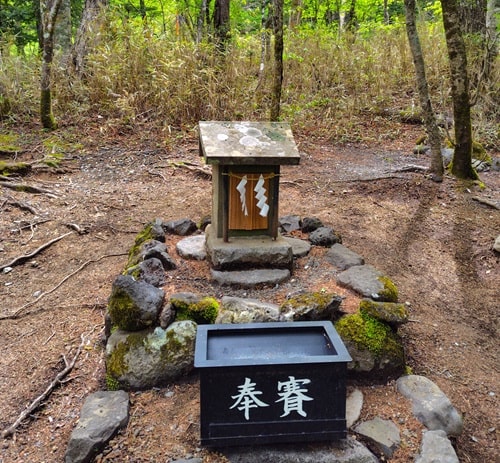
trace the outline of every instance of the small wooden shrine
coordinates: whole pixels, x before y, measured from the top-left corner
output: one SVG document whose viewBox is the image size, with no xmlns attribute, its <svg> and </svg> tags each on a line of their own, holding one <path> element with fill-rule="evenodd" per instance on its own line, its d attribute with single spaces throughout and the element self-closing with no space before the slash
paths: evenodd
<svg viewBox="0 0 500 463">
<path fill-rule="evenodd" d="M 212 225 L 216 237 L 228 242 L 230 237 L 268 236 L 275 240 L 278 235 L 279 176 L 281 165 L 297 165 L 300 161 L 300 156 L 291 131 L 289 124 L 281 122 L 222 122 L 211 121 L 199 123 L 200 153 L 212 167 L 213 186 Z"/>
</svg>

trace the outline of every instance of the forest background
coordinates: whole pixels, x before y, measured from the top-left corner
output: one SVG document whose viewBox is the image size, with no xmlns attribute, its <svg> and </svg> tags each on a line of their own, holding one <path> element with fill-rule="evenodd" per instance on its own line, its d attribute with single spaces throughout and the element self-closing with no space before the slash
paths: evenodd
<svg viewBox="0 0 500 463">
<path fill-rule="evenodd" d="M 232 0 L 135 1 L 97 0 L 0 0 L 0 115 L 3 125 L 29 123 L 39 117 L 44 58 L 44 34 L 54 33 L 54 50 L 50 82 L 54 114 L 60 126 L 81 124 L 99 119 L 108 126 L 123 128 L 150 123 L 175 136 L 192 130 L 199 120 L 267 120 L 272 106 L 274 56 L 272 46 L 276 30 L 274 9 L 277 2 Z M 404 2 L 400 0 L 289 0 L 283 5 L 284 39 L 280 118 L 289 121 L 294 129 L 339 142 L 360 142 L 364 136 L 362 120 L 369 118 L 394 118 L 421 123 L 421 115 L 413 65 L 405 30 Z M 499 8 L 495 0 L 461 0 L 456 2 L 459 14 L 459 26 L 465 40 L 472 109 L 472 137 L 487 149 L 499 147 L 500 75 L 497 50 Z M 418 29 L 425 62 L 428 84 L 434 110 L 441 122 L 452 120 L 452 108 L 448 56 L 443 28 L 441 2 L 424 0 L 416 3 Z M 55 7 L 57 13 L 54 31 L 46 28 Z M 383 137 L 398 137 L 389 131 Z"/>
</svg>

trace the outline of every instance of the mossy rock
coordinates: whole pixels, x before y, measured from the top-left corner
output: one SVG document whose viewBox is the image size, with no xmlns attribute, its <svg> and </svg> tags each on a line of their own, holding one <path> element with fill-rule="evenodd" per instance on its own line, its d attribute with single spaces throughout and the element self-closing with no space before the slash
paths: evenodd
<svg viewBox="0 0 500 463">
<path fill-rule="evenodd" d="M 136 281 L 132 276 L 118 276 L 113 283 L 112 290 L 108 303 L 108 312 L 110 316 L 112 324 L 123 330 L 132 331 L 138 331 L 154 325 L 157 321 L 163 302 L 165 294 L 163 290 L 141 281 Z"/>
<path fill-rule="evenodd" d="M 405 361 L 404 350 L 399 336 L 392 330 L 390 326 L 365 313 L 358 312 L 344 316 L 335 323 L 335 328 L 345 344 L 353 360 L 348 364 L 348 368 L 358 374 L 375 378 L 385 378 L 399 375 L 404 369 Z"/>
<path fill-rule="evenodd" d="M 197 300 L 186 300 L 188 299 L 174 296 L 169 300 L 176 313 L 175 321 L 187 320 L 191 320 L 199 324 L 213 324 L 215 321 L 219 312 L 219 302 L 212 297 L 204 297 Z"/>
<path fill-rule="evenodd" d="M 371 316 L 381 321 L 389 324 L 392 326 L 398 326 L 407 322 L 409 315 L 408 309 L 405 304 L 401 303 L 383 302 L 377 302 L 367 298 L 361 300 L 359 307 L 360 312 Z"/>
<path fill-rule="evenodd" d="M 113 390 L 122 389 L 148 389 L 154 387 L 159 387 L 176 380 L 191 372 L 194 367 L 194 350 L 196 335 L 196 324 L 191 321 L 182 321 L 171 324 L 165 331 L 159 327 L 131 333 L 120 330 L 114 331 L 108 340 L 106 348 L 106 381 L 108 388 Z"/>
<path fill-rule="evenodd" d="M 286 320 L 295 321 L 334 320 L 338 315 L 343 298 L 335 293 L 329 293 L 325 291 L 319 291 L 317 292 L 308 292 L 299 294 L 289 298 L 282 303 L 280 307 L 281 317 Z"/>
<path fill-rule="evenodd" d="M 136 265 L 142 260 L 141 252 L 144 244 L 149 241 L 153 241 L 161 243 L 165 243 L 165 235 L 161 228 L 161 221 L 158 219 L 153 222 L 146 224 L 142 231 L 136 235 L 133 246 L 130 249 L 128 255 L 128 261 L 125 269 L 127 269 Z"/>
</svg>

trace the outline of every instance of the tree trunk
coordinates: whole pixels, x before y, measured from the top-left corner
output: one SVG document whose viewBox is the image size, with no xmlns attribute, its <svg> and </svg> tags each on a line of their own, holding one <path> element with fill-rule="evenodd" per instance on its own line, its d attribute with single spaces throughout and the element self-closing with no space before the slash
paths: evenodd
<svg viewBox="0 0 500 463">
<path fill-rule="evenodd" d="M 283 52 L 284 48 L 283 37 L 283 0 L 273 0 L 273 8 L 274 44 L 274 69 L 273 88 L 271 96 L 270 121 L 279 121 L 283 75 Z"/>
<path fill-rule="evenodd" d="M 51 87 L 51 72 L 54 50 L 54 32 L 57 15 L 62 0 L 48 0 L 47 3 L 43 2 L 40 5 L 41 9 L 43 46 L 42 57 L 41 82 L 40 116 L 42 125 L 44 129 L 53 130 L 58 127 L 52 112 Z"/>
<path fill-rule="evenodd" d="M 451 90 L 453 105 L 455 136 L 455 147 L 451 171 L 453 175 L 465 179 L 477 179 L 477 174 L 472 167 L 471 163 L 472 155 L 472 132 L 468 77 L 467 72 L 467 61 L 465 45 L 460 27 L 459 16 L 457 5 L 457 0 L 441 0 L 444 27 L 449 58 Z"/>
<path fill-rule="evenodd" d="M 425 64 L 416 25 L 416 4 L 415 0 L 404 0 L 405 7 L 406 27 L 407 34 L 415 68 L 417 86 L 419 95 L 420 103 L 424 121 L 425 129 L 427 133 L 431 150 L 431 164 L 429 170 L 434 181 L 442 181 L 444 171 L 441 150 L 441 138 L 430 98 L 425 69 Z"/>
<path fill-rule="evenodd" d="M 81 76 L 85 74 L 85 62 L 91 46 L 89 40 L 91 39 L 97 42 L 99 35 L 95 29 L 99 29 L 99 25 L 97 20 L 102 10 L 108 6 L 110 0 L 85 0 L 85 3 L 79 28 L 77 33 L 73 50 L 73 64 L 76 71 Z M 94 42 L 92 46 L 97 45 Z"/>
<path fill-rule="evenodd" d="M 500 34 L 497 30 L 497 16 L 500 15 L 500 5 L 497 0 L 487 0 L 487 6 L 485 22 L 485 32 L 486 38 L 485 43 L 486 49 L 483 68 L 484 78 L 485 82 L 489 82 L 491 78 L 491 72 L 494 66 L 495 61 L 498 55 L 498 43 Z"/>
<path fill-rule="evenodd" d="M 214 10 L 214 28 L 216 43 L 220 51 L 225 51 L 227 42 L 230 36 L 230 0 L 216 0 Z"/>
<path fill-rule="evenodd" d="M 196 43 L 200 44 L 202 40 L 205 35 L 204 30 L 205 32 L 205 24 L 206 12 L 208 7 L 208 3 L 207 0 L 202 0 L 200 7 L 200 9 L 197 22 L 197 28 Z"/>
<path fill-rule="evenodd" d="M 290 29 L 294 29 L 300 25 L 301 21 L 303 5 L 303 0 L 292 0 L 291 3 L 290 9 L 289 26 Z"/>
<path fill-rule="evenodd" d="M 62 53 L 62 61 L 65 63 L 71 52 L 72 42 L 71 6 L 71 0 L 62 0 L 57 15 L 54 33 L 54 48 Z"/>
</svg>

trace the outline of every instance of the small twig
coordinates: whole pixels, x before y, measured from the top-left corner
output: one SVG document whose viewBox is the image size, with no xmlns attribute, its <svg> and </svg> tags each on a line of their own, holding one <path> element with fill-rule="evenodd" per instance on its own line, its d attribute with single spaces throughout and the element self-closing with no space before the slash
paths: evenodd
<svg viewBox="0 0 500 463">
<path fill-rule="evenodd" d="M 87 266 L 92 263 L 96 263 L 105 258 L 121 256 L 128 255 L 128 253 L 119 253 L 117 254 L 112 254 L 104 255 L 96 259 L 89 260 L 84 263 L 77 269 L 65 277 L 54 287 L 48 291 L 40 294 L 35 300 L 28 303 L 22 306 L 11 314 L 5 316 L 1 316 L 0 320 L 13 319 L 17 319 L 22 311 L 27 308 L 34 305 L 38 302 L 44 297 L 54 292 L 69 279 L 85 268 Z"/>
<path fill-rule="evenodd" d="M 46 400 L 57 386 L 62 383 L 63 378 L 72 370 L 85 344 L 85 338 L 83 334 L 81 336 L 81 342 L 75 354 L 69 363 L 64 355 L 62 357 L 66 367 L 60 372 L 56 376 L 41 395 L 39 396 L 23 411 L 12 425 L 2 431 L 1 436 L 2 438 L 6 438 L 12 435 L 20 424 L 36 410 L 40 406 L 42 402 Z"/>
<path fill-rule="evenodd" d="M 38 213 L 33 206 L 32 206 L 25 202 L 17 201 L 10 197 L 8 197 L 6 201 L 6 204 L 8 204 L 12 206 L 17 207 L 22 210 L 26 210 L 30 212 L 34 215 L 38 215 Z"/>
<path fill-rule="evenodd" d="M 12 267 L 19 264 L 23 263 L 33 257 L 53 244 L 59 241 L 65 237 L 73 233 L 74 232 L 69 232 L 62 235 L 44 244 L 29 254 L 22 256 L 17 257 L 13 259 L 13 260 L 6 264 L 0 265 L 0 271 L 7 267 Z"/>
</svg>

